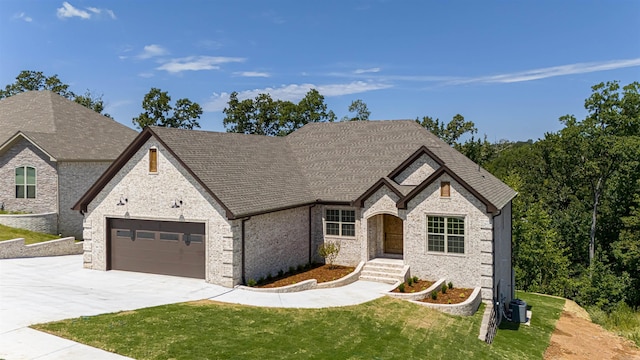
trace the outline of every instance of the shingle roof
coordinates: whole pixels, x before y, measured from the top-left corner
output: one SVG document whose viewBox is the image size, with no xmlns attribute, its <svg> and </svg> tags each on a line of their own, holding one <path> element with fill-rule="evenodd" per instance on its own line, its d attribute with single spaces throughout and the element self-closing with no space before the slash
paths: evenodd
<svg viewBox="0 0 640 360">
<path fill-rule="evenodd" d="M 50 91 L 31 91 L 22 93 L 0 100 L 0 145 L 4 144 L 19 132 L 23 134 L 52 156 L 58 160 L 74 161 L 83 160 L 115 160 L 137 135 L 136 131 L 81 105 Z"/>
<path fill-rule="evenodd" d="M 153 127 L 144 130 L 73 208 L 85 211 L 88 204 L 129 159 L 151 136 L 155 136 L 196 178 L 226 209 L 228 218 L 238 218 L 316 202 L 341 203 L 352 203 L 381 180 L 392 185 L 402 196 L 407 196 L 417 186 L 399 186 L 387 176 L 423 146 L 444 162 L 443 169 L 451 172 L 499 210 L 517 194 L 512 189 L 413 121 L 395 120 L 308 124 L 286 137 L 274 137 Z"/>
</svg>

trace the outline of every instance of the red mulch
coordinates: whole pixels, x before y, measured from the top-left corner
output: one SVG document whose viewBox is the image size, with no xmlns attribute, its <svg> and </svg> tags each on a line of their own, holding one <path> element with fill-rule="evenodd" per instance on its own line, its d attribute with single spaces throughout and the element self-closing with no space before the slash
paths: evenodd
<svg viewBox="0 0 640 360">
<path fill-rule="evenodd" d="M 407 282 L 404 283 L 405 287 L 405 289 L 404 293 L 410 293 L 419 292 L 427 289 L 431 286 L 432 286 L 434 282 L 432 281 L 422 280 L 418 280 L 418 282 L 414 283 L 410 286 L 409 286 Z M 396 288 L 391 292 L 400 293 L 401 293 L 398 288 Z"/>
<path fill-rule="evenodd" d="M 286 274 L 282 277 L 274 278 L 271 282 L 258 285 L 255 287 L 262 288 L 273 288 L 285 286 L 298 283 L 305 280 L 314 279 L 319 283 L 331 281 L 339 279 L 353 272 L 356 268 L 335 265 L 331 269 L 329 265 L 324 264 L 310 269 L 306 271 L 291 275 Z"/>
<path fill-rule="evenodd" d="M 438 296 L 436 300 L 431 299 L 431 294 L 427 294 L 427 297 L 419 301 L 424 302 L 442 304 L 454 304 L 461 303 L 467 300 L 472 293 L 474 289 L 460 288 L 455 288 L 451 289 L 448 289 L 444 295 L 438 288 L 437 292 Z M 463 298 L 460 294 L 464 294 Z"/>
</svg>

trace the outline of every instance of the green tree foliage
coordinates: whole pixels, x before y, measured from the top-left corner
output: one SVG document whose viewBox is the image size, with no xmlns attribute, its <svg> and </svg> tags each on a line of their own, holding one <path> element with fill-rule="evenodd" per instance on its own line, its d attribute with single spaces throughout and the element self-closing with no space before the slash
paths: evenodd
<svg viewBox="0 0 640 360">
<path fill-rule="evenodd" d="M 284 136 L 311 122 L 333 122 L 336 118 L 335 114 L 328 109 L 323 97 L 316 89 L 312 89 L 296 104 L 289 101 L 273 100 L 269 94 L 260 94 L 254 99 L 239 100 L 237 92 L 232 92 L 227 106 L 223 111 L 225 115 L 223 124 L 228 132 L 265 135 L 272 136 Z"/>
<path fill-rule="evenodd" d="M 428 116 L 423 117 L 422 120 L 417 119 L 415 121 L 451 146 L 458 144 L 461 137 L 466 134 L 473 135 L 477 133 L 477 129 L 472 121 L 466 121 L 462 115 L 456 114 L 449 123 L 441 122 L 438 118 L 434 119 Z"/>
<path fill-rule="evenodd" d="M 347 116 L 343 117 L 342 121 L 365 121 L 369 120 L 370 112 L 368 109 L 367 105 L 363 100 L 357 99 L 352 102 L 347 110 L 351 113 L 355 113 L 355 115 L 351 117 Z"/>
<path fill-rule="evenodd" d="M 62 82 L 57 75 L 47 76 L 41 71 L 33 71 L 25 70 L 20 72 L 13 84 L 6 85 L 4 90 L 0 90 L 0 99 L 4 98 L 28 91 L 36 91 L 49 90 L 101 114 L 108 117 L 112 117 L 108 114 L 104 113 L 104 102 L 101 95 L 96 97 L 88 90 L 82 95 L 77 95 L 69 89 L 69 85 Z"/>
<path fill-rule="evenodd" d="M 192 129 L 200 127 L 198 120 L 203 112 L 200 105 L 188 99 L 184 98 L 177 100 L 174 107 L 171 106 L 171 98 L 166 91 L 162 91 L 157 88 L 152 88 L 144 97 L 142 104 L 144 111 L 139 116 L 132 119 L 133 124 L 141 129 L 147 126 L 159 126 L 177 128 Z"/>
</svg>

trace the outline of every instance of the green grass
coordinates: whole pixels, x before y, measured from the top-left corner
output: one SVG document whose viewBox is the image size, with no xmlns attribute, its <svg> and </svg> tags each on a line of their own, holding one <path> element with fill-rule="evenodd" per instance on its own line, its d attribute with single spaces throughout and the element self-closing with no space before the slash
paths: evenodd
<svg viewBox="0 0 640 360">
<path fill-rule="evenodd" d="M 27 212 L 15 211 L 0 210 L 0 215 L 7 215 L 7 214 L 11 215 L 28 214 Z"/>
<path fill-rule="evenodd" d="M 640 309 L 634 310 L 625 303 L 619 303 L 611 313 L 607 313 L 596 307 L 591 307 L 587 309 L 591 317 L 593 322 L 598 324 L 610 331 L 634 341 L 636 345 L 640 347 Z"/>
<path fill-rule="evenodd" d="M 25 238 L 25 244 L 32 244 L 51 240 L 55 239 L 59 239 L 60 236 L 30 231 L 28 230 L 14 228 L 2 225 L 0 225 L 0 241 L 4 241 L 19 238 Z"/>
<path fill-rule="evenodd" d="M 484 306 L 472 317 L 455 317 L 404 301 L 386 297 L 356 306 L 324 309 L 285 309 L 253 307 L 212 302 L 181 303 L 118 313 L 72 319 L 32 326 L 36 329 L 137 359 L 337 359 L 457 359 L 461 358 L 488 359 L 541 359 L 565 301 L 536 295 L 520 294 L 533 308 L 534 314 L 531 328 L 522 326 L 517 330 L 504 328 L 499 330 L 492 346 L 477 339 Z"/>
</svg>

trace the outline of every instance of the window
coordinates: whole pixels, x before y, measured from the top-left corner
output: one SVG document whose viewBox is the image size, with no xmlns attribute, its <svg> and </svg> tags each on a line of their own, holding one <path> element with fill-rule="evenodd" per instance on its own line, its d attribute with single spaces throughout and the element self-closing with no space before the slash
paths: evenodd
<svg viewBox="0 0 640 360">
<path fill-rule="evenodd" d="M 149 172 L 154 173 L 158 172 L 157 165 L 158 167 L 157 149 L 153 148 L 149 150 Z"/>
<path fill-rule="evenodd" d="M 347 210 L 327 209 L 326 212 L 325 227 L 326 225 L 326 235 L 344 236 L 355 237 L 355 210 Z"/>
<path fill-rule="evenodd" d="M 36 196 L 36 169 L 33 167 L 23 166 L 15 168 L 16 197 L 17 198 L 27 198 L 34 199 Z"/>
<path fill-rule="evenodd" d="M 450 182 L 441 182 L 440 192 L 440 196 L 443 197 L 450 197 Z"/>
<path fill-rule="evenodd" d="M 465 226 L 463 217 L 453 217 L 427 216 L 427 250 L 431 252 L 453 253 L 460 254 L 464 254 L 464 245 Z"/>
</svg>

